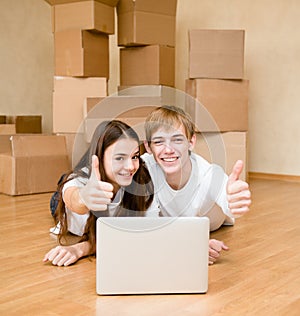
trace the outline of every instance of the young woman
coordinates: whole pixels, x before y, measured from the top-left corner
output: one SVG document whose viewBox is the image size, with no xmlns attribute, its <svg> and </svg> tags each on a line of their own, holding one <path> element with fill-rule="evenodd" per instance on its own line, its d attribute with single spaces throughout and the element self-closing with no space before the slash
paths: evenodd
<svg viewBox="0 0 300 316">
<path fill-rule="evenodd" d="M 51 261 L 53 265 L 62 266 L 68 266 L 81 258 L 95 253 L 96 237 L 95 227 L 97 217 L 104 216 L 158 216 L 158 211 L 149 209 L 153 199 L 153 185 L 149 174 L 140 157 L 139 144 L 139 139 L 135 131 L 126 124 L 120 121 L 115 120 L 108 122 L 103 122 L 96 129 L 89 148 L 73 171 L 66 175 L 59 188 L 60 196 L 57 210 L 54 216 L 56 221 L 61 225 L 58 238 L 60 245 L 50 250 L 44 257 L 43 262 Z M 80 241 L 73 245 L 63 245 L 68 232 L 80 236 Z"/>
</svg>

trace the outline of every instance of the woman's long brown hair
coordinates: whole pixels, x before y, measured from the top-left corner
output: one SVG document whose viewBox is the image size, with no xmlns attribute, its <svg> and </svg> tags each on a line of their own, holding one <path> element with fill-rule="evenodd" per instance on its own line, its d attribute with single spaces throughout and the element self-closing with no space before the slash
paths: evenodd
<svg viewBox="0 0 300 316">
<path fill-rule="evenodd" d="M 138 136 L 132 128 L 123 122 L 116 120 L 101 123 L 95 130 L 90 146 L 77 165 L 74 169 L 66 174 L 63 180 L 58 186 L 59 198 L 58 207 L 55 216 L 55 221 L 61 223 L 61 229 L 59 235 L 59 244 L 65 244 L 68 231 L 67 222 L 67 215 L 65 209 L 65 205 L 62 196 L 62 189 L 65 183 L 75 178 L 79 177 L 90 178 L 92 156 L 97 154 L 99 161 L 99 170 L 102 181 L 109 181 L 104 168 L 104 154 L 106 149 L 120 139 L 124 138 L 135 139 L 139 145 L 140 143 Z M 139 157 L 139 167 L 136 173 L 134 174 L 132 183 L 127 187 L 125 187 L 125 191 L 117 216 L 126 216 L 126 214 L 143 216 L 145 211 L 152 203 L 154 190 L 150 175 L 143 161 Z M 96 238 L 96 217 L 91 211 L 86 224 L 84 233 L 79 242 L 88 240 L 94 253 L 95 252 Z M 108 211 L 104 211 L 101 216 L 108 216 Z M 83 168 L 87 168 L 88 172 L 84 173 Z"/>
</svg>

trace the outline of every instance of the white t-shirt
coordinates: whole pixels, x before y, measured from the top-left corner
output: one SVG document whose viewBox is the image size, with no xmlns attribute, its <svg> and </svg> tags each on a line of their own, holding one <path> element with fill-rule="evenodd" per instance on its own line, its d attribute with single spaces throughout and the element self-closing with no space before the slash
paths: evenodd
<svg viewBox="0 0 300 316">
<path fill-rule="evenodd" d="M 210 220 L 210 229 L 214 230 L 218 228 L 223 224 L 234 224 L 234 219 L 228 207 L 226 191 L 226 185 L 228 178 L 221 167 L 215 164 L 211 164 L 195 153 L 191 153 L 190 157 L 192 165 L 191 175 L 185 186 L 179 190 L 175 190 L 170 187 L 167 182 L 164 173 L 151 154 L 145 153 L 142 156 L 150 173 L 154 185 L 155 195 L 155 200 L 163 216 L 207 216 Z"/>
<path fill-rule="evenodd" d="M 84 214 L 80 214 L 76 213 L 65 207 L 67 218 L 68 231 L 76 235 L 81 236 L 83 235 L 85 226 L 88 218 L 91 212 Z M 126 215 L 118 215 L 120 208 L 118 207 L 123 199 L 124 193 L 125 188 L 120 188 L 116 194 L 112 202 L 107 207 L 108 211 L 103 212 L 101 211 L 91 211 L 96 217 L 100 217 L 108 213 L 108 216 L 112 217 L 115 216 L 131 216 L 135 216 L 139 212 L 133 211 L 129 211 L 122 214 Z M 77 177 L 65 183 L 62 190 L 62 197 L 67 188 L 72 187 L 83 187 L 87 183 L 88 179 L 81 177 Z M 157 217 L 159 213 L 159 210 L 153 202 L 152 205 L 142 214 L 146 217 Z"/>
</svg>

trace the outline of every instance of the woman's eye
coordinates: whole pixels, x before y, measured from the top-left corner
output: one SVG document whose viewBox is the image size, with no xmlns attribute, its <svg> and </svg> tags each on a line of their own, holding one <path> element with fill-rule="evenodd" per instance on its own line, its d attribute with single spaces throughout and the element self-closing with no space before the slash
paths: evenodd
<svg viewBox="0 0 300 316">
<path fill-rule="evenodd" d="M 116 157 L 115 159 L 118 161 L 121 161 L 125 158 L 121 157 Z"/>
<path fill-rule="evenodd" d="M 139 155 L 136 155 L 131 158 L 134 160 L 138 160 L 139 159 Z"/>
</svg>

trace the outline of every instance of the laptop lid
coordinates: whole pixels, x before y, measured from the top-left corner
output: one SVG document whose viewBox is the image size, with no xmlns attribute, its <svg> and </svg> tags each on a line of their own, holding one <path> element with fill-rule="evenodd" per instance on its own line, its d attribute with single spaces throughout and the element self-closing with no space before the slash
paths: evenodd
<svg viewBox="0 0 300 316">
<path fill-rule="evenodd" d="M 96 293 L 101 295 L 122 294 L 151 294 L 174 293 L 206 293 L 208 286 L 208 254 L 209 232 L 209 220 L 205 217 L 115 217 L 104 217 L 97 220 Z"/>
</svg>

